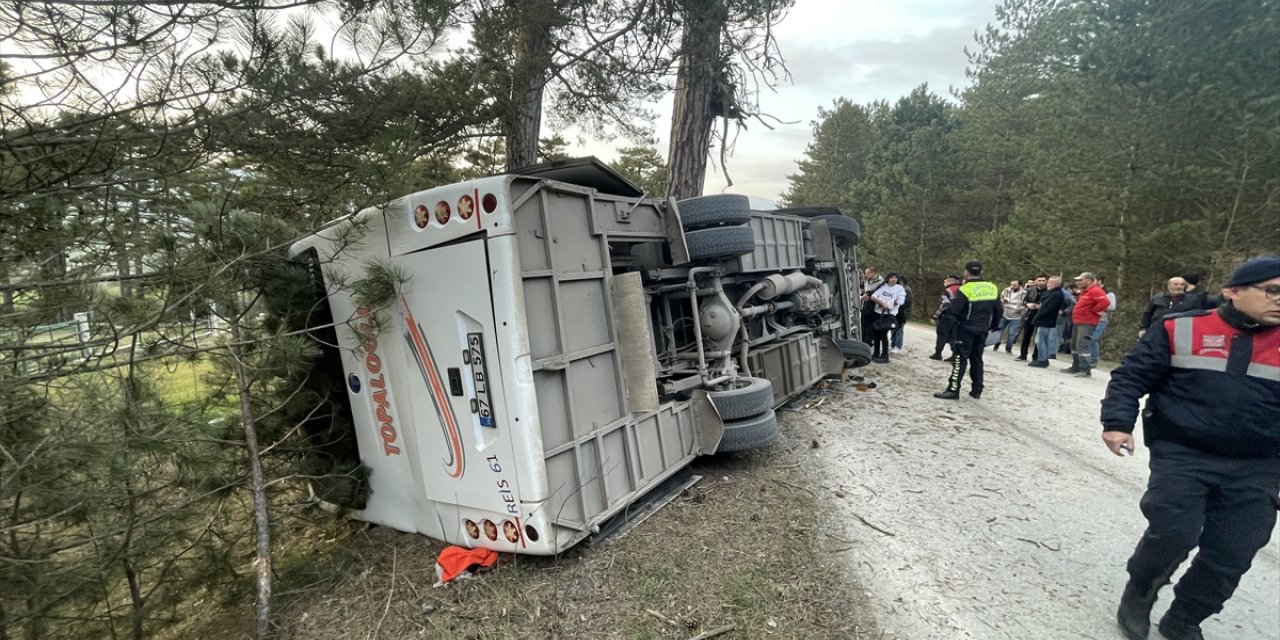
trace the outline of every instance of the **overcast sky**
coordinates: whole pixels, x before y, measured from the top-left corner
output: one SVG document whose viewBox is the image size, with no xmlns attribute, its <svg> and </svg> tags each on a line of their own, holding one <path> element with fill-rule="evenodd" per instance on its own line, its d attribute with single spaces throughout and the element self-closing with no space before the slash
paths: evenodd
<svg viewBox="0 0 1280 640">
<path fill-rule="evenodd" d="M 761 112 L 793 124 L 775 124 L 772 131 L 751 120 L 740 135 L 727 169 L 735 184 L 728 188 L 718 166 L 709 168 L 705 193 L 738 193 L 772 201 L 787 187 L 786 176 L 797 172 L 796 161 L 803 157 L 819 107 L 828 107 L 841 96 L 860 104 L 878 100 L 894 101 L 925 81 L 935 93 L 943 95 L 965 84 L 965 47 L 974 43 L 974 34 L 995 20 L 995 0 L 799 0 L 775 33 L 793 80 L 761 95 Z M 658 150 L 665 155 L 670 124 L 670 99 L 657 107 Z M 613 160 L 610 146 L 600 141 L 588 141 L 575 149 Z"/>
</svg>

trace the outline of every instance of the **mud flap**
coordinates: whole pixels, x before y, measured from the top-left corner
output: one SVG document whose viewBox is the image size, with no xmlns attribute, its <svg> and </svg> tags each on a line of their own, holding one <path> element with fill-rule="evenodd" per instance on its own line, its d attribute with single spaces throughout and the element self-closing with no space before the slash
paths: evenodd
<svg viewBox="0 0 1280 640">
<path fill-rule="evenodd" d="M 836 251 L 833 238 L 830 232 L 829 226 L 826 220 L 818 219 L 812 219 L 809 226 L 815 258 L 821 262 L 831 262 L 835 260 L 835 255 Z"/>
<path fill-rule="evenodd" d="M 665 214 L 663 218 L 664 226 L 668 241 L 673 266 L 688 264 L 691 260 L 684 234 L 684 228 L 678 212 L 678 207 L 674 199 L 668 197 L 666 201 Z"/>
<path fill-rule="evenodd" d="M 817 339 L 819 344 L 819 357 L 821 369 L 825 377 L 839 377 L 843 375 L 845 358 L 839 347 L 829 335 L 818 335 Z"/>
<path fill-rule="evenodd" d="M 718 449 L 724 432 L 724 423 L 708 394 L 705 390 L 698 389 L 691 392 L 691 404 L 690 408 L 695 424 L 694 431 L 696 439 L 695 452 L 700 455 L 710 455 Z"/>
</svg>

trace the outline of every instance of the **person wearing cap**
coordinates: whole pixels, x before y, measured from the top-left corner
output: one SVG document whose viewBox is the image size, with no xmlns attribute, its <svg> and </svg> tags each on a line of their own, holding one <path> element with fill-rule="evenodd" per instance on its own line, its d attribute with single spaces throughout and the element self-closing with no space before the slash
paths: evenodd
<svg viewBox="0 0 1280 640">
<path fill-rule="evenodd" d="M 945 345 L 951 344 L 954 328 L 954 319 L 945 313 L 952 301 L 961 283 L 960 277 L 955 274 L 950 274 L 944 277 L 940 305 L 934 313 L 932 318 L 937 322 L 935 352 L 928 357 L 933 360 L 943 360 L 942 351 Z"/>
<path fill-rule="evenodd" d="M 1185 283 L 1185 296 L 1187 299 L 1189 307 L 1195 309 L 1210 309 L 1216 306 L 1209 303 L 1209 299 L 1208 294 L 1201 290 L 1199 285 L 1202 277 L 1200 273 L 1189 273 L 1181 277 Z"/>
<path fill-rule="evenodd" d="M 1099 286 L 1097 277 L 1092 272 L 1084 272 L 1075 277 L 1075 281 L 1081 290 L 1071 312 L 1072 329 L 1071 352 L 1074 363 L 1061 371 L 1080 377 L 1090 377 L 1092 366 L 1090 359 L 1090 343 L 1103 314 L 1110 305 L 1106 292 Z"/>
<path fill-rule="evenodd" d="M 1102 439 L 1109 450 L 1119 457 L 1134 450 L 1133 434 L 1141 396 L 1147 396 L 1143 414 L 1144 440 L 1150 451 L 1150 481 L 1139 505 L 1149 524 L 1127 564 L 1129 578 L 1116 613 L 1119 626 L 1130 640 L 1148 637 L 1151 610 L 1159 592 L 1195 547 L 1199 552 L 1175 587 L 1173 604 L 1159 622 L 1159 632 L 1169 640 L 1203 640 L 1199 623 L 1222 610 L 1257 553 L 1271 539 L 1280 501 L 1280 254 L 1251 259 L 1240 266 L 1222 288 L 1224 304 L 1216 309 L 1169 315 L 1153 324 L 1112 375 L 1101 407 Z"/>
<path fill-rule="evenodd" d="M 993 283 L 981 280 L 982 266 L 979 261 L 971 261 L 965 265 L 965 283 L 959 287 L 944 316 L 951 316 L 955 323 L 955 330 L 952 339 L 952 370 L 945 390 L 934 394 L 937 398 L 957 400 L 967 365 L 972 385 L 969 396 L 979 399 L 983 390 L 983 355 L 988 334 L 997 327 L 1001 314 L 998 288 Z"/>
<path fill-rule="evenodd" d="M 1195 308 L 1202 309 L 1216 309 L 1223 301 L 1222 295 L 1210 295 L 1200 288 L 1200 284 L 1202 276 L 1198 273 L 1192 273 L 1183 276 L 1186 283 L 1186 293 L 1191 305 L 1196 305 Z"/>
</svg>

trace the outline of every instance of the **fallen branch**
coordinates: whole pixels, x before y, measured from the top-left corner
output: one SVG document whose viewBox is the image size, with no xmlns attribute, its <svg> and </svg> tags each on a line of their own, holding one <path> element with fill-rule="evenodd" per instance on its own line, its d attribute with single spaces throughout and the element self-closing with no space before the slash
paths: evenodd
<svg viewBox="0 0 1280 640">
<path fill-rule="evenodd" d="M 804 491 L 810 494 L 811 496 L 816 497 L 816 495 L 811 489 L 778 479 L 771 479 L 772 481 L 785 486 L 796 489 Z"/>
<path fill-rule="evenodd" d="M 648 608 L 645 612 L 652 616 L 664 623 L 674 627 L 680 626 L 673 620 L 656 611 Z"/>
<path fill-rule="evenodd" d="M 855 544 L 854 540 L 845 539 L 832 534 L 828 532 L 824 533 L 827 537 L 842 543 L 847 544 Z"/>
<path fill-rule="evenodd" d="M 859 514 L 853 513 L 854 517 L 870 528 L 885 535 L 892 537 L 896 537 L 896 534 L 871 523 Z"/>
<path fill-rule="evenodd" d="M 817 401 L 806 406 L 802 409 L 808 410 L 816 408 L 821 406 L 826 400 L 825 396 Z"/>
<path fill-rule="evenodd" d="M 1021 541 L 1027 542 L 1046 549 L 1057 552 L 1061 550 L 1061 546 L 1056 548 L 1051 546 L 1047 544 L 1036 540 L 1018 537 L 1014 539 Z"/>
<path fill-rule="evenodd" d="M 691 638 L 690 640 L 704 640 L 727 633 L 736 629 L 736 625 L 728 625 L 701 633 Z"/>
</svg>

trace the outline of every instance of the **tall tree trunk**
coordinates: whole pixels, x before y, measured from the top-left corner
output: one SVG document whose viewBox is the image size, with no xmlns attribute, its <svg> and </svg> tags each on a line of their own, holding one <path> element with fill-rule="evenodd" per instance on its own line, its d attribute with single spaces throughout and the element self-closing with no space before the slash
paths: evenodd
<svg viewBox="0 0 1280 640">
<path fill-rule="evenodd" d="M 722 63 L 720 52 L 721 34 L 727 20 L 727 11 L 720 0 L 684 0 L 685 20 L 682 37 L 680 63 L 678 71 L 668 158 L 667 195 L 678 200 L 701 195 L 704 187 L 712 126 L 716 115 L 714 106 Z"/>
<path fill-rule="evenodd" d="M 133 297 L 132 286 L 129 278 L 132 273 L 132 263 L 128 254 L 127 248 L 122 246 L 120 252 L 117 268 L 117 275 L 121 278 L 118 282 L 120 289 L 120 296 L 125 299 L 129 299 Z"/>
<path fill-rule="evenodd" d="M 928 225 L 926 215 L 925 206 L 922 202 L 920 216 L 918 223 L 918 237 L 916 267 L 915 278 L 916 286 L 920 286 L 920 284 L 926 282 L 925 275 L 925 263 L 928 255 L 927 250 L 927 239 Z M 917 305 L 913 305 L 913 310 Z"/>
<path fill-rule="evenodd" d="M 542 117 L 544 90 L 550 65 L 551 25 L 556 16 L 554 5 L 540 1 L 521 4 L 518 13 L 520 17 L 520 35 L 518 59 L 514 73 L 510 108 L 507 114 L 506 131 L 507 169 L 512 170 L 538 163 L 539 139 Z"/>
<path fill-rule="evenodd" d="M 269 637 L 272 599 L 272 553 L 265 478 L 262 467 L 255 420 L 253 414 L 248 376 L 245 369 L 239 344 L 241 340 L 241 314 L 230 315 L 230 325 L 232 344 L 230 348 L 235 374 L 251 478 L 251 488 L 253 497 L 256 550 L 255 566 L 257 575 L 256 586 L 257 639 L 264 640 Z"/>
<path fill-rule="evenodd" d="M 1140 146 L 1136 140 L 1130 143 L 1130 155 L 1125 184 L 1123 188 L 1121 208 L 1119 212 L 1118 221 L 1121 250 L 1121 258 L 1113 281 L 1113 288 L 1120 289 L 1124 287 L 1127 280 L 1128 272 L 1132 262 L 1132 239 L 1129 227 L 1129 211 L 1132 200 L 1132 185 L 1137 181 L 1137 159 Z"/>
</svg>

